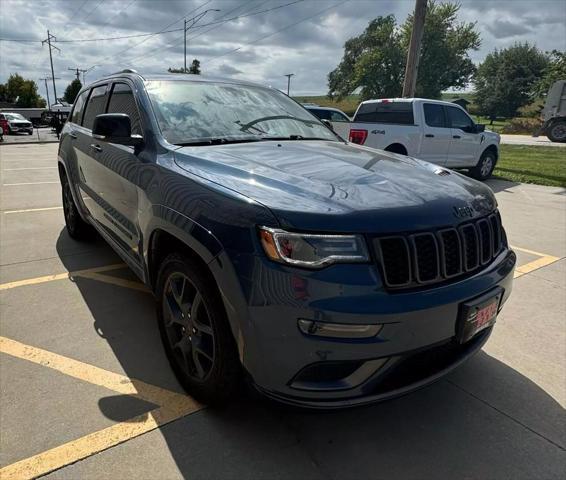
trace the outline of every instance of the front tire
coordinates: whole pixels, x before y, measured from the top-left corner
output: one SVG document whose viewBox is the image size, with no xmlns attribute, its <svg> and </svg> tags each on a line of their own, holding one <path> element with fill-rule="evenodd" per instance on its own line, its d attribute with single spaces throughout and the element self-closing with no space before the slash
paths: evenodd
<svg viewBox="0 0 566 480">
<path fill-rule="evenodd" d="M 231 400 L 239 387 L 241 369 L 237 350 L 220 296 L 213 281 L 196 262 L 184 255 L 172 252 L 162 263 L 159 270 L 156 288 L 158 325 L 166 353 L 176 377 L 187 392 L 203 403 L 217 405 L 226 403 Z"/>
<path fill-rule="evenodd" d="M 552 124 L 548 129 L 547 138 L 553 142 L 561 143 L 566 142 L 566 122 L 560 121 Z"/>
<path fill-rule="evenodd" d="M 83 241 L 92 239 L 94 232 L 92 227 L 82 219 L 80 215 L 72 195 L 70 184 L 66 175 L 63 175 L 61 179 L 62 187 L 62 193 L 63 209 L 66 227 L 69 235 L 72 239 Z"/>
<path fill-rule="evenodd" d="M 482 181 L 487 180 L 491 176 L 496 164 L 497 159 L 496 154 L 492 149 L 483 152 L 477 165 L 470 170 L 471 176 L 476 179 Z"/>
</svg>

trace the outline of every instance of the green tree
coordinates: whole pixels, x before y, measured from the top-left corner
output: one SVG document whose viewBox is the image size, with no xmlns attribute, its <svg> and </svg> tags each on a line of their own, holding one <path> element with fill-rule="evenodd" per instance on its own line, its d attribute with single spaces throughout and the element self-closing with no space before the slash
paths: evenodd
<svg viewBox="0 0 566 480">
<path fill-rule="evenodd" d="M 522 44 L 518 43 L 508 48 L 494 51 L 486 56 L 485 60 L 479 65 L 475 79 L 475 102 L 479 113 L 488 117 L 493 120 L 498 117 L 510 118 L 516 116 L 518 109 L 530 103 L 535 95 L 537 86 L 549 64 L 549 57 L 534 46 L 527 43 Z"/>
<path fill-rule="evenodd" d="M 359 88 L 362 99 L 396 96 L 401 96 L 407 54 L 414 18 L 411 14 L 402 25 L 398 26 L 393 15 L 373 19 L 362 34 L 346 41 L 344 55 L 339 65 L 328 76 L 329 96 L 342 98 Z M 475 72 L 475 68 L 469 56 L 469 51 L 478 49 L 481 42 L 474 23 L 458 23 L 457 14 L 460 8 L 457 4 L 429 2 L 419 61 L 416 95 L 431 98 L 439 98 L 442 91 L 451 88 L 460 88 L 466 86 Z"/>
<path fill-rule="evenodd" d="M 549 58 L 549 62 L 543 73 L 542 78 L 537 83 L 535 90 L 536 97 L 540 97 L 545 95 L 554 82 L 566 79 L 566 52 L 562 51 L 555 50 L 546 53 Z"/>
<path fill-rule="evenodd" d="M 0 93 L 2 97 L 3 101 L 14 103 L 19 107 L 25 108 L 44 107 L 46 104 L 45 100 L 38 95 L 38 85 L 32 80 L 26 80 L 20 74 L 14 73 L 16 74 L 11 74 L 7 82 L 0 89 Z"/>
<path fill-rule="evenodd" d="M 69 104 L 73 104 L 78 94 L 82 87 L 82 84 L 79 79 L 74 79 L 66 88 L 63 96 L 63 100 Z"/>
</svg>

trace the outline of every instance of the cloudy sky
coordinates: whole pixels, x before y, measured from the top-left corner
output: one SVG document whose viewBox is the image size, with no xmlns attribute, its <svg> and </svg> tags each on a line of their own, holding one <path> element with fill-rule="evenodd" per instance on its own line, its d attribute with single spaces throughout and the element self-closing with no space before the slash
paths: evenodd
<svg viewBox="0 0 566 480">
<path fill-rule="evenodd" d="M 88 69 L 87 82 L 105 74 L 124 68 L 134 68 L 142 72 L 165 72 L 169 66 L 181 67 L 183 63 L 183 18 L 189 19 L 210 9 L 221 10 L 207 12 L 188 32 L 188 59 L 200 58 L 204 74 L 233 76 L 261 82 L 282 89 L 286 87 L 285 73 L 293 73 L 292 94 L 326 94 L 326 76 L 339 62 L 347 39 L 362 32 L 372 18 L 393 13 L 401 23 L 414 7 L 414 0 L 157 0 L 0 0 L 0 39 L 23 39 L 27 43 L 0 41 L 0 82 L 4 82 L 10 73 L 16 72 L 35 80 L 50 75 L 48 48 L 39 41 L 47 37 L 47 28 L 58 39 L 53 57 L 59 97 L 73 77 L 69 67 Z M 559 49 L 566 50 L 566 0 L 462 0 L 459 18 L 463 21 L 476 22 L 482 37 L 482 49 L 472 53 L 473 61 L 480 62 L 494 47 L 503 48 L 518 41 L 534 43 L 543 50 Z M 138 37 L 107 40 L 100 38 L 134 36 Z M 167 33 L 146 36 L 140 35 L 162 31 Z M 41 82 L 39 91 L 45 97 L 45 88 Z"/>
</svg>

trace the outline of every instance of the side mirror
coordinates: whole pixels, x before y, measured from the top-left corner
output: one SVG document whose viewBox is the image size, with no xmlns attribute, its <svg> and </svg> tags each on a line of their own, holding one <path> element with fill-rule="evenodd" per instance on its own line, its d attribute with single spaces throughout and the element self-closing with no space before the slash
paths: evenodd
<svg viewBox="0 0 566 480">
<path fill-rule="evenodd" d="M 476 133 L 481 133 L 485 131 L 485 125 L 483 124 L 477 124 L 476 123 L 475 128 Z"/>
<path fill-rule="evenodd" d="M 112 143 L 130 146 L 135 146 L 140 145 L 143 141 L 141 135 L 131 135 L 131 121 L 128 114 L 116 113 L 110 114 L 100 114 L 95 117 L 92 133 L 94 138 L 107 142 Z"/>
<path fill-rule="evenodd" d="M 330 130 L 335 133 L 334 128 L 331 122 L 327 119 L 321 119 L 321 122 Z"/>
</svg>

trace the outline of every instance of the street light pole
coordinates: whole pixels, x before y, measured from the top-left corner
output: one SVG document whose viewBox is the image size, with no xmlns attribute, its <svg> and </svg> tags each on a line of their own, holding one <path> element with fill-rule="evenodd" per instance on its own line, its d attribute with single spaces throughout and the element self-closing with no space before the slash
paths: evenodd
<svg viewBox="0 0 566 480">
<path fill-rule="evenodd" d="M 208 9 L 203 12 L 195 16 L 188 20 L 192 21 L 188 27 L 186 25 L 190 22 L 185 19 L 184 22 L 184 73 L 187 73 L 187 31 L 191 28 L 207 14 L 208 12 L 213 11 L 218 12 L 222 10 L 218 9 Z"/>
<path fill-rule="evenodd" d="M 283 76 L 287 77 L 287 94 L 289 97 L 290 93 L 290 83 L 291 77 L 295 75 L 294 73 L 289 73 L 291 74 L 286 74 Z"/>
<path fill-rule="evenodd" d="M 40 80 L 43 80 L 45 84 L 47 99 L 48 106 L 48 110 L 50 110 L 50 100 L 48 88 L 47 81 L 48 81 L 48 77 L 44 77 L 46 78 L 40 78 Z"/>
</svg>

